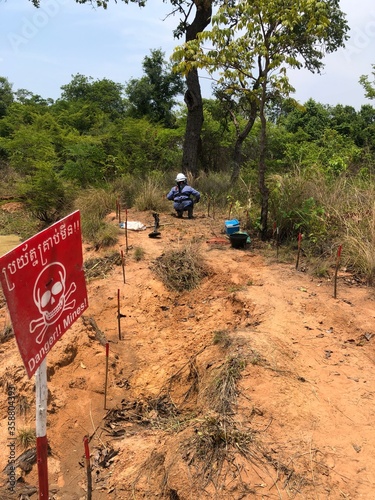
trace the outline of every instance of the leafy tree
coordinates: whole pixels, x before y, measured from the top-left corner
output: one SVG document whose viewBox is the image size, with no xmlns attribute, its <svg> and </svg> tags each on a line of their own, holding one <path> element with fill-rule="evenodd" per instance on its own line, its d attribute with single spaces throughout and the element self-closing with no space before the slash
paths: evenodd
<svg viewBox="0 0 375 500">
<path fill-rule="evenodd" d="M 261 235 L 265 239 L 267 232 L 267 215 L 269 191 L 265 183 L 266 163 L 266 104 L 281 96 L 287 97 L 293 90 L 287 76 L 287 68 L 298 69 L 304 67 L 314 72 L 322 70 L 324 53 L 333 51 L 343 45 L 348 27 L 344 15 L 339 8 L 339 0 L 301 0 L 297 2 L 293 0 L 241 0 L 222 3 L 212 20 L 212 29 L 198 34 L 196 39 L 175 50 L 175 58 L 178 62 L 176 69 L 187 74 L 194 68 L 205 68 L 217 81 L 219 95 L 226 102 L 234 120 L 240 114 L 246 117 L 246 123 L 241 129 L 237 127 L 237 137 L 234 151 L 232 181 L 238 180 L 242 158 L 242 144 L 250 132 L 257 118 L 261 120 L 259 158 L 259 188 L 261 195 Z M 206 49 L 207 43 L 211 44 L 212 48 Z"/>
<path fill-rule="evenodd" d="M 201 131 L 203 123 L 203 103 L 197 68 L 192 67 L 186 74 L 186 84 L 187 88 L 184 98 L 188 110 L 185 137 L 183 148 L 182 171 L 189 171 L 197 176 L 198 166 L 199 151 L 201 147 Z M 179 13 L 181 16 L 180 21 L 174 32 L 175 37 L 179 38 L 185 35 L 185 41 L 188 42 L 196 39 L 197 35 L 205 29 L 210 23 L 213 5 L 223 0 L 177 0 L 170 0 L 171 5 L 173 10 L 173 14 Z M 106 9 L 110 0 L 75 0 L 79 3 L 85 3 L 89 2 Z M 126 4 L 131 3 L 135 3 L 142 7 L 146 6 L 147 0 L 123 0 Z M 42 0 L 31 0 L 35 7 L 39 7 Z"/>
<path fill-rule="evenodd" d="M 318 139 L 330 125 L 330 115 L 327 107 L 311 99 L 310 99 L 301 107 L 293 109 L 282 122 L 288 131 L 295 133 L 301 128 L 311 140 Z"/>
<path fill-rule="evenodd" d="M 9 107 L 13 102 L 14 98 L 14 95 L 12 89 L 12 85 L 8 80 L 8 79 L 4 77 L 0 77 L 0 119 L 5 116 Z"/>
<path fill-rule="evenodd" d="M 328 107 L 330 122 L 329 126 L 344 136 L 354 138 L 355 130 L 358 125 L 358 115 L 354 107 L 350 106 L 345 106 L 340 104 L 333 107 Z"/>
<path fill-rule="evenodd" d="M 369 99 L 375 99 L 375 65 L 371 65 L 373 69 L 372 74 L 374 78 L 374 81 L 372 82 L 369 81 L 369 77 L 366 75 L 362 75 L 359 80 L 360 84 L 361 84 L 365 91 L 365 97 Z"/>
<path fill-rule="evenodd" d="M 54 170 L 51 165 L 43 164 L 35 168 L 32 174 L 27 175 L 18 185 L 19 194 L 24 198 L 25 204 L 30 210 L 36 218 L 48 224 L 54 222 L 60 218 L 64 211 L 69 210 L 72 199 L 62 181 Z"/>
<path fill-rule="evenodd" d="M 84 188 L 89 186 L 98 184 L 104 180 L 104 167 L 106 160 L 106 154 L 99 138 L 90 136 L 82 135 L 84 136 L 72 136 L 73 141 L 71 145 L 67 145 L 63 153 L 66 161 L 62 171 L 62 176 L 70 180 L 77 182 L 80 186 Z"/>
<path fill-rule="evenodd" d="M 183 131 L 182 128 L 170 129 L 166 129 L 158 124 L 154 124 L 145 118 L 139 119 L 128 118 L 115 123 L 110 131 L 109 145 L 109 149 L 116 159 L 119 166 L 118 174 L 136 174 L 143 178 L 149 173 L 154 170 L 167 171 L 171 169 L 176 169 L 176 165 L 181 164 L 181 155 Z"/>
<path fill-rule="evenodd" d="M 10 164 L 21 176 L 30 175 L 38 168 L 47 165 L 57 166 L 58 160 L 54 146 L 52 142 L 50 133 L 46 130 L 41 129 L 36 125 L 21 125 L 14 133 L 12 137 L 0 138 L 0 146 L 7 152 Z"/>
<path fill-rule="evenodd" d="M 20 103 L 25 104 L 33 105 L 42 107 L 43 106 L 45 107 L 53 104 L 53 99 L 49 98 L 45 99 L 41 97 L 41 96 L 37 94 L 33 94 L 33 93 L 25 89 L 18 89 L 15 93 L 15 100 Z"/>
<path fill-rule="evenodd" d="M 160 49 L 156 50 L 151 50 L 151 56 L 146 56 L 143 61 L 143 68 L 145 75 L 139 79 L 131 79 L 125 87 L 125 92 L 129 101 L 129 115 L 136 118 L 149 117 L 152 122 L 158 122 L 168 127 L 172 127 L 175 122 L 174 116 L 172 110 L 176 102 L 175 97 L 183 92 L 184 84 L 181 76 L 173 72 L 169 64 L 168 66 L 164 59 L 164 53 Z"/>
<path fill-rule="evenodd" d="M 124 109 L 123 91 L 124 89 L 123 85 L 104 78 L 104 79 L 94 81 L 92 77 L 86 77 L 80 74 L 76 74 L 70 83 L 61 87 L 62 91 L 61 100 L 78 104 L 83 104 L 90 105 L 92 109 L 96 108 L 106 114 L 113 120 L 123 115 Z"/>
<path fill-rule="evenodd" d="M 354 130 L 354 139 L 357 145 L 361 147 L 366 147 L 370 148 L 375 153 L 375 108 L 370 105 L 363 105 L 357 115 L 357 122 L 356 126 Z"/>
</svg>

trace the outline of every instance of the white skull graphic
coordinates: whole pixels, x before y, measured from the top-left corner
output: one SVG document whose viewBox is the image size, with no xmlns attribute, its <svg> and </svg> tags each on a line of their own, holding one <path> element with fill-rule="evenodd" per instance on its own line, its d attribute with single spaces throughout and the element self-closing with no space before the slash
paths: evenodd
<svg viewBox="0 0 375 500">
<path fill-rule="evenodd" d="M 41 314 L 40 319 L 30 321 L 30 332 L 33 333 L 38 327 L 43 327 L 36 339 L 37 343 L 41 343 L 48 327 L 57 321 L 65 310 L 74 308 L 75 304 L 75 300 L 67 303 L 68 299 L 76 289 L 75 283 L 71 284 L 68 291 L 66 291 L 66 268 L 59 262 L 54 262 L 44 267 L 38 276 L 34 286 L 33 295 L 34 302 Z"/>
</svg>

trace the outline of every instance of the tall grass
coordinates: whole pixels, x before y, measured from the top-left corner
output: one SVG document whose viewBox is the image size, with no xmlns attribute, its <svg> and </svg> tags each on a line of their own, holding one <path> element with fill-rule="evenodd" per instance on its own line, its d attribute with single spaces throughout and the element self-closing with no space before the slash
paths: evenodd
<svg viewBox="0 0 375 500">
<path fill-rule="evenodd" d="M 345 230 L 343 237 L 343 253 L 347 266 L 363 277 L 369 285 L 375 285 L 375 201 L 374 203 L 375 189 L 368 193 L 368 197 L 357 200 L 356 210 L 342 215 L 341 220 L 342 225 Z"/>
<path fill-rule="evenodd" d="M 220 172 L 201 172 L 194 183 L 194 187 L 202 194 L 202 200 L 206 203 L 210 203 L 213 209 L 223 209 L 227 207 L 228 203 L 228 198 L 231 193 L 230 173 Z"/>
<path fill-rule="evenodd" d="M 170 206 L 170 202 L 166 199 L 166 195 L 169 189 L 164 187 L 161 181 L 149 176 L 148 178 L 137 183 L 138 187 L 134 202 L 135 207 L 139 210 L 144 211 L 149 210 L 158 212 L 167 210 Z"/>
<path fill-rule="evenodd" d="M 118 229 L 115 225 L 104 222 L 104 217 L 112 211 L 114 211 L 116 206 L 116 194 L 102 188 L 91 188 L 81 192 L 81 193 L 75 201 L 75 208 L 81 210 L 81 217 L 82 233 L 83 239 L 91 243 L 97 248 L 110 246 L 117 242 L 118 235 Z"/>
<path fill-rule="evenodd" d="M 375 187 L 370 181 L 366 184 L 359 178 L 343 175 L 334 179 L 325 177 L 324 172 L 311 170 L 305 172 L 295 171 L 286 175 L 278 175 L 271 178 L 270 218 L 275 221 L 280 229 L 281 239 L 295 241 L 297 232 L 302 231 L 304 239 L 304 250 L 310 249 L 315 256 L 319 255 L 327 261 L 327 267 L 334 265 L 335 250 L 339 244 L 343 245 L 343 260 L 348 268 L 371 284 L 375 282 Z"/>
</svg>

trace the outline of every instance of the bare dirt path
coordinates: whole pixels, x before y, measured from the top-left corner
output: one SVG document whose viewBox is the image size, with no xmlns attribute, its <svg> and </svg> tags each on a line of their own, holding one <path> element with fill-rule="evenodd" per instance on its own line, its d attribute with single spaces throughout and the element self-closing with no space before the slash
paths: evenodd
<svg viewBox="0 0 375 500">
<path fill-rule="evenodd" d="M 375 382 L 375 326 L 374 288 L 354 286 L 340 276 L 337 299 L 333 298 L 332 281 L 316 278 L 295 269 L 294 263 L 277 262 L 271 250 L 267 259 L 252 245 L 245 250 L 207 243 L 213 237 L 223 237 L 223 219 L 211 220 L 200 214 L 193 220 L 177 220 L 169 214 L 161 214 L 161 239 L 148 238 L 149 230 L 129 233 L 125 285 L 120 265 L 88 284 L 89 306 L 84 320 L 79 320 L 48 355 L 49 391 L 48 435 L 52 452 L 49 462 L 50 485 L 55 499 L 85 499 L 85 475 L 82 440 L 86 434 L 91 437 L 94 488 L 93 499 L 238 499 L 242 498 L 371 499 L 375 488 L 375 461 L 372 450 Z M 194 447 L 208 423 L 217 423 L 216 399 L 209 392 L 222 368 L 241 363 L 241 375 L 235 390 L 235 403 L 224 422 L 232 427 L 224 430 L 234 451 L 222 467 L 208 454 L 202 459 Z M 180 293 L 168 291 L 150 270 L 150 264 L 165 251 L 188 246 L 199 249 L 211 272 L 196 290 Z M 27 379 L 15 342 L 13 338 L 0 346 L 1 400 L 0 440 L 6 442 L 6 383 L 12 380 L 21 399 L 31 409 L 18 417 L 18 428 L 33 426 L 35 410 L 33 406 L 33 381 Z M 110 364 L 107 406 L 104 410 L 105 348 L 92 327 L 92 319 L 110 344 Z M 130 211 L 129 218 L 153 226 L 151 214 Z M 18 470 L 28 485 L 37 486 L 36 466 L 28 473 Z M 118 289 L 120 293 L 122 340 L 118 339 L 117 300 Z M 10 322 L 3 303 L 0 316 L 0 332 Z M 85 247 L 85 260 L 101 255 Z M 138 247 L 144 251 L 143 260 L 134 260 Z M 118 250 L 124 250 L 125 235 L 121 232 Z M 19 497 L 9 496 L 4 487 L 0 491 L 0 499 Z M 5 452 L 1 457 L 1 470 L 6 464 L 7 456 Z M 245 443 L 244 435 L 253 438 Z"/>
</svg>

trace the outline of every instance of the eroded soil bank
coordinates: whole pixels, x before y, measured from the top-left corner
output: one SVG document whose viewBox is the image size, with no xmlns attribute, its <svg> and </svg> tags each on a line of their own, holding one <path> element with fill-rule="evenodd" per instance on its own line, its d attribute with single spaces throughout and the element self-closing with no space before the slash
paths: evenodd
<svg viewBox="0 0 375 500">
<path fill-rule="evenodd" d="M 372 499 L 375 486 L 374 431 L 373 427 L 375 383 L 374 320 L 374 289 L 356 285 L 344 272 L 339 275 L 338 298 L 334 299 L 331 279 L 319 279 L 295 269 L 295 263 L 277 259 L 272 247 L 266 254 L 253 244 L 241 251 L 221 242 L 224 219 L 212 220 L 198 213 L 196 220 L 176 219 L 170 214 L 160 214 L 161 238 L 148 238 L 150 230 L 128 233 L 128 254 L 122 229 L 116 252 L 126 252 L 126 280 L 116 260 L 96 264 L 97 276 L 88 282 L 89 309 L 62 338 L 48 356 L 49 391 L 48 434 L 51 451 L 48 464 L 51 498 L 69 500 L 86 498 L 86 475 L 83 444 L 84 435 L 90 436 L 94 499 L 246 499 L 258 498 L 292 499 Z M 7 439 L 7 386 L 15 385 L 18 403 L 17 430 L 35 426 L 34 380 L 28 380 L 13 337 L 0 345 L 1 420 L 0 425 L 2 485 L 0 499 L 17 498 L 20 492 L 33 493 L 38 482 L 36 463 L 18 462 L 17 475 L 21 480 L 13 497 L 6 489 Z M 152 262 L 170 249 L 197 248 L 210 271 L 197 289 L 180 293 L 169 291 L 151 270 Z M 104 409 L 105 344 L 108 340 L 110 348 L 107 403 Z M 129 218 L 153 227 L 152 214 L 129 211 Z M 2 299 L 0 315 L 0 333 L 11 323 Z M 85 261 L 105 256 L 84 246 Z M 121 303 L 121 337 L 119 341 L 117 292 Z M 23 452 L 18 445 L 17 457 Z"/>
</svg>

